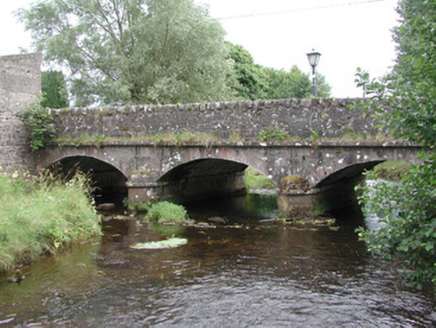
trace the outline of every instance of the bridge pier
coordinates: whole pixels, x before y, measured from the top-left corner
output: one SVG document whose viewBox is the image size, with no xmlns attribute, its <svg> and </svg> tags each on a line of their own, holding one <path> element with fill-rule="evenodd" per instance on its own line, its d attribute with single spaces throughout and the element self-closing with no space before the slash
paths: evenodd
<svg viewBox="0 0 436 328">
<path fill-rule="evenodd" d="M 135 203 L 146 202 L 151 201 L 152 202 L 161 200 L 162 189 L 160 184 L 156 180 L 153 175 L 142 173 L 132 174 L 126 184 L 128 191 L 128 203 Z"/>
<path fill-rule="evenodd" d="M 287 192 L 287 191 L 279 193 L 278 200 L 278 207 L 280 212 L 284 213 L 289 217 L 304 213 L 312 213 L 316 212 L 317 208 L 317 204 L 316 199 L 318 192 L 315 188 L 313 191 L 305 192 Z"/>
</svg>

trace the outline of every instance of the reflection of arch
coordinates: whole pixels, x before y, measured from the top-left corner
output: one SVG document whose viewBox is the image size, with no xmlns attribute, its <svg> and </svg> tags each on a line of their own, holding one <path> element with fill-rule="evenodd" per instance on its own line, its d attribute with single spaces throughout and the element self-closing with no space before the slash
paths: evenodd
<svg viewBox="0 0 436 328">
<path fill-rule="evenodd" d="M 112 165 L 110 164 L 95 158 L 87 156 L 72 156 L 62 158 L 48 167 L 48 169 L 66 177 L 73 174 L 78 171 L 88 174 L 93 182 L 93 185 L 96 189 L 95 193 L 96 201 L 100 203 L 105 202 L 121 202 L 127 195 L 127 189 L 126 185 L 127 177 L 120 171 Z"/>
<path fill-rule="evenodd" d="M 213 198 L 245 193 L 245 186 L 243 178 L 244 172 L 248 165 L 233 161 L 220 159 L 204 158 L 184 163 L 172 169 L 159 178 L 158 181 L 162 187 L 166 196 L 180 202 L 186 202 L 204 199 Z"/>
</svg>

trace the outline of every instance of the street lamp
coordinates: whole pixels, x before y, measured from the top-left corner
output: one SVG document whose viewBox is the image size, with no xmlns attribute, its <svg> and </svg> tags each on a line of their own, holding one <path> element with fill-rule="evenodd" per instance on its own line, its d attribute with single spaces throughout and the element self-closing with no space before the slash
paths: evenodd
<svg viewBox="0 0 436 328">
<path fill-rule="evenodd" d="M 320 58 L 321 54 L 319 52 L 315 52 L 313 48 L 312 51 L 313 52 L 307 53 L 307 56 L 310 64 L 312 67 L 312 96 L 315 97 L 317 96 L 317 91 L 315 78 L 316 70 L 316 66 L 318 65 Z"/>
</svg>

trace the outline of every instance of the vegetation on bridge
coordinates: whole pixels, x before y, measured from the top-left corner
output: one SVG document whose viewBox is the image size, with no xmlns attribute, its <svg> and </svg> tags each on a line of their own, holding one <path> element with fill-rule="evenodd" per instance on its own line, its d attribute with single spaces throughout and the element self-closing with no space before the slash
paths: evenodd
<svg viewBox="0 0 436 328">
<path fill-rule="evenodd" d="M 372 97 L 370 107 L 376 115 L 385 121 L 384 127 L 392 130 L 395 135 L 423 145 L 423 149 L 419 156 L 423 160 L 422 164 L 414 165 L 408 174 L 404 175 L 399 184 L 379 183 L 374 190 L 367 188 L 362 200 L 367 204 L 365 208 L 368 213 L 376 213 L 381 216 L 383 225 L 380 229 L 373 231 L 360 230 L 361 237 L 368 242 L 371 251 L 389 258 L 397 256 L 405 260 L 412 272 L 408 274 L 411 282 L 419 288 L 432 283 L 436 286 L 436 147 L 436 53 L 434 47 L 436 40 L 436 5 L 435 1 L 409 0 L 401 0 L 398 11 L 401 17 L 401 25 L 394 30 L 394 37 L 398 45 L 398 57 L 393 72 L 382 81 L 370 80 L 367 73 L 360 71 L 358 75 L 361 86 L 365 85 Z M 379 106 L 382 102 L 392 105 L 393 111 L 387 114 Z"/>
</svg>

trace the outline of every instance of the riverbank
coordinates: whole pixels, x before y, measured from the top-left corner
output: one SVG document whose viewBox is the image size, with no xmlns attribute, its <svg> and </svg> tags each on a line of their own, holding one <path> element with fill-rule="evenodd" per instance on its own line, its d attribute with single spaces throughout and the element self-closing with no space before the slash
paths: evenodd
<svg viewBox="0 0 436 328">
<path fill-rule="evenodd" d="M 8 174 L 0 171 L 0 271 L 10 270 L 19 264 L 30 262 L 38 256 L 45 253 L 54 255 L 67 243 L 85 240 L 102 232 L 99 223 L 99 217 L 90 201 L 87 181 L 85 177 L 78 175 L 65 183 L 56 179 L 50 174 L 42 175 L 38 177 L 18 173 Z"/>
</svg>

